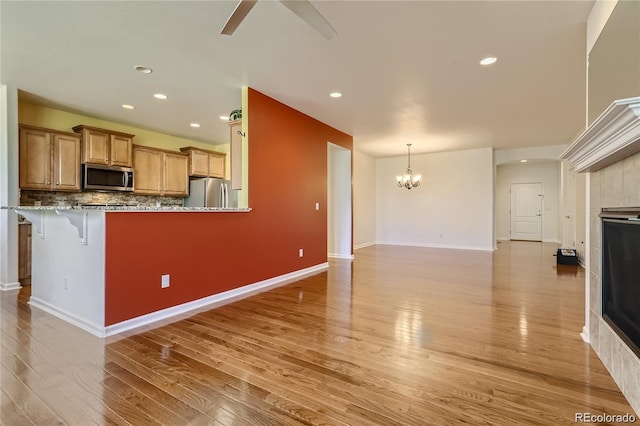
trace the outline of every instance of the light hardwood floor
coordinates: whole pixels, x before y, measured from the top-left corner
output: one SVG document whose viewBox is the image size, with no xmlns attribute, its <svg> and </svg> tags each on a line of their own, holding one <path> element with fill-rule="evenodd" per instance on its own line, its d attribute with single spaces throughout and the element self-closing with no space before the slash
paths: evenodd
<svg viewBox="0 0 640 426">
<path fill-rule="evenodd" d="M 620 414 L 634 413 L 595 354 L 579 337 L 584 317 L 584 275 L 580 267 L 555 268 L 555 244 L 503 242 L 495 253 L 375 245 L 357 251 L 355 261 L 332 261 L 328 271 L 255 296 L 158 327 L 101 340 L 26 304 L 29 289 L 2 294 L 1 415 L 2 425 L 186 425 L 231 425 L 319 424 L 342 425 L 443 425 L 463 423 L 499 425 L 548 424 L 572 424 L 576 412 Z"/>
</svg>

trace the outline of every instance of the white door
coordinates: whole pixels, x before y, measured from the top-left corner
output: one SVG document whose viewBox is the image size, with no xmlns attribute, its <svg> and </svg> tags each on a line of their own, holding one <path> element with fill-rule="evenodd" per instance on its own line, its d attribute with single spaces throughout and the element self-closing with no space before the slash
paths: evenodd
<svg viewBox="0 0 640 426">
<path fill-rule="evenodd" d="M 523 183 L 521 184 L 511 184 L 510 192 L 511 200 L 511 233 L 510 238 L 513 240 L 519 240 L 542 241 L 542 183 Z"/>
</svg>

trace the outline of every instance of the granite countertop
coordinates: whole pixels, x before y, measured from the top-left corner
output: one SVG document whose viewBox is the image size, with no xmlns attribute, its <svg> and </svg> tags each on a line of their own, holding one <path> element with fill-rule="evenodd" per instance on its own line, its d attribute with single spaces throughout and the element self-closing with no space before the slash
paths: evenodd
<svg viewBox="0 0 640 426">
<path fill-rule="evenodd" d="M 97 211 L 120 212 L 250 212 L 252 208 L 229 208 L 207 207 L 194 207 L 172 206 L 136 206 L 108 205 L 75 206 L 71 206 L 67 205 L 63 206 L 2 206 L 0 209 L 31 211 L 61 211 L 65 210 L 84 211 Z"/>
</svg>

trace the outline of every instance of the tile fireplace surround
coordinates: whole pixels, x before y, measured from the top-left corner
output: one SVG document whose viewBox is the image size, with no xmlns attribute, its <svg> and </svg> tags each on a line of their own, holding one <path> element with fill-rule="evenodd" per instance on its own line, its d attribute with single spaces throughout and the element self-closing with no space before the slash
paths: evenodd
<svg viewBox="0 0 640 426">
<path fill-rule="evenodd" d="M 601 253 L 601 219 L 598 215 L 606 208 L 640 208 L 640 96 L 614 102 L 560 157 L 575 163 L 577 172 L 590 172 L 589 180 L 590 246 L 588 286 L 589 290 L 589 339 L 591 345 L 636 413 L 640 414 L 640 359 L 602 318 Z"/>
</svg>

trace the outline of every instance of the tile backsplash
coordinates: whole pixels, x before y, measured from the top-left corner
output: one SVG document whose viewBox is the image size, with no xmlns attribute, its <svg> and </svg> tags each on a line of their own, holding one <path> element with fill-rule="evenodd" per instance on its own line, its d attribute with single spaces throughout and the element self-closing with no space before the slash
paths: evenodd
<svg viewBox="0 0 640 426">
<path fill-rule="evenodd" d="M 97 203 L 103 203 L 146 206 L 155 206 L 159 204 L 163 206 L 183 206 L 183 198 L 179 197 L 156 196 L 150 195 L 143 195 L 121 192 L 103 192 L 95 191 L 73 192 L 45 191 L 20 190 L 20 205 L 33 205 L 38 201 L 44 206 L 68 205 L 73 206 L 80 204 Z"/>
</svg>

